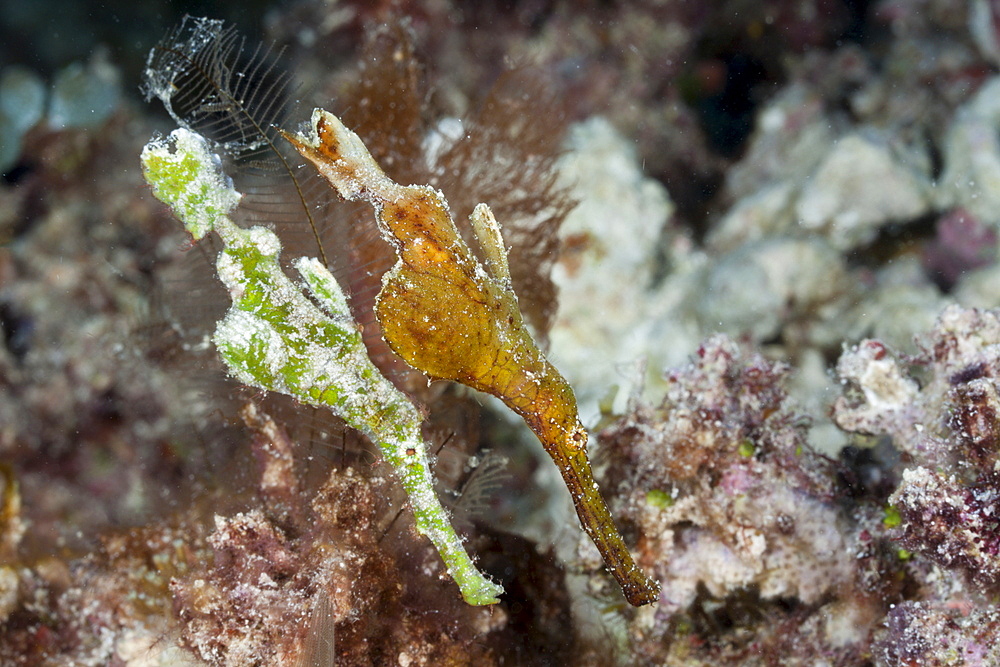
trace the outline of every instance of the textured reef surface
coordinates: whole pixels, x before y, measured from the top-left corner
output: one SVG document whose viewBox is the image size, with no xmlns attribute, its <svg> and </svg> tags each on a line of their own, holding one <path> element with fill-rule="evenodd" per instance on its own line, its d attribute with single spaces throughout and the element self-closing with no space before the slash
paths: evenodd
<svg viewBox="0 0 1000 667">
<path fill-rule="evenodd" d="M 280 148 L 292 167 L 284 175 L 219 147 L 243 197 L 233 223 L 268 226 L 280 239 L 285 257 L 322 257 L 341 287 L 370 361 L 417 410 L 439 501 L 479 570 L 505 590 L 496 605 L 466 605 L 434 546 L 422 536 L 400 480 L 369 439 L 333 415 L 228 378 L 211 336 L 231 303 L 212 266 L 222 244 L 191 239 L 143 181 L 138 156 L 150 138 L 177 125 L 139 93 L 145 57 L 184 11 L 167 3 L 113 3 L 52 18 L 76 29 L 55 40 L 43 4 L 3 17 L 0 99 L 0 664 L 20 666 L 299 665 L 996 665 L 1000 663 L 1000 13 L 989 0 L 824 0 L 457 3 L 306 1 L 258 7 L 243 53 L 260 64 L 236 84 L 290 134 L 319 106 L 339 116 L 396 184 L 427 184 L 446 198 L 462 239 L 485 266 L 496 256 L 467 221 L 481 201 L 497 219 L 523 324 L 575 391 L 599 489 L 637 565 L 661 584 L 656 603 L 632 609 L 578 522 L 570 496 L 533 434 L 490 397 L 410 369 L 383 338 L 376 296 L 396 258 L 368 205 L 347 201 L 297 165 L 291 145 Z M 208 134 L 230 112 L 203 91 L 171 110 Z M 23 36 L 36 34 L 38 58 L 29 58 Z M 218 19 L 241 12 L 220 2 Z"/>
</svg>

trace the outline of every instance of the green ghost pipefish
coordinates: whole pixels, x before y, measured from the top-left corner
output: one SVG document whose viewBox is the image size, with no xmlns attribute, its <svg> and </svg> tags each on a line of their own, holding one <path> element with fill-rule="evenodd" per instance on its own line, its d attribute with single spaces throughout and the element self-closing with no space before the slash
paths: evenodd
<svg viewBox="0 0 1000 667">
<path fill-rule="evenodd" d="M 397 473 L 413 507 L 417 530 L 432 541 L 466 602 L 472 605 L 496 604 L 503 589 L 477 570 L 434 492 L 425 445 L 420 432 L 421 419 L 416 407 L 377 370 L 368 355 L 340 285 L 318 259 L 301 257 L 292 263 L 304 282 L 296 285 L 278 264 L 281 247 L 278 236 L 263 227 L 241 228 L 228 217 L 241 199 L 206 139 L 194 132 L 178 128 L 166 139 L 153 139 L 140 155 L 144 174 L 156 197 L 170 206 L 196 241 L 214 230 L 225 244 L 217 260 L 217 271 L 234 302 L 215 330 L 214 342 L 232 375 L 247 385 L 291 396 L 304 403 L 325 406 L 373 441 Z"/>
</svg>

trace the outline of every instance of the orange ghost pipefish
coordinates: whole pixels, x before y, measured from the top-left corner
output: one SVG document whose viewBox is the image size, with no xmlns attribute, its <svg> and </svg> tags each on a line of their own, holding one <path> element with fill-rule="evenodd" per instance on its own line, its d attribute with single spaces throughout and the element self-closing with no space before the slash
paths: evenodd
<svg viewBox="0 0 1000 667">
<path fill-rule="evenodd" d="M 283 134 L 347 200 L 366 200 L 373 205 L 381 233 L 397 253 L 397 262 L 384 276 L 374 310 L 388 345 L 410 365 L 434 378 L 456 381 L 497 397 L 527 422 L 559 469 L 573 499 L 582 526 L 595 543 L 630 604 L 638 606 L 657 601 L 660 587 L 636 566 L 594 481 L 586 449 L 588 436 L 579 419 L 575 396 L 567 382 L 542 354 L 525 326 L 511 283 L 505 250 L 498 225 L 487 205 L 479 204 L 470 218 L 486 260 L 485 270 L 460 236 L 441 193 L 428 186 L 400 186 L 383 173 L 358 136 L 346 128 L 336 116 L 319 109 L 313 111 L 310 136 Z"/>
</svg>

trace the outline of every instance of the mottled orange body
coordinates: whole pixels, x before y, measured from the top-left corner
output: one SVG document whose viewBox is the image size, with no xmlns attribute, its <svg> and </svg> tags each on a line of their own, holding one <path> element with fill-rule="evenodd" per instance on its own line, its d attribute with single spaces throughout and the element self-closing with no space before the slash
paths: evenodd
<svg viewBox="0 0 1000 667">
<path fill-rule="evenodd" d="M 487 273 L 458 233 L 442 195 L 428 186 L 402 186 L 389 179 L 376 164 L 359 138 L 328 113 L 318 110 L 313 113 L 313 137 L 284 135 L 346 199 L 365 199 L 373 205 L 383 235 L 394 247 L 399 261 L 384 275 L 382 289 L 376 301 L 376 315 L 388 345 L 410 365 L 434 378 L 456 381 L 497 397 L 526 420 L 560 470 L 570 492 L 583 527 L 596 544 L 631 605 L 655 602 L 660 587 L 636 567 L 598 490 L 586 452 L 587 434 L 579 420 L 575 396 L 570 386 L 539 350 L 523 321 L 511 284 L 500 229 L 486 205 L 478 205 L 471 220 L 486 258 Z"/>
</svg>

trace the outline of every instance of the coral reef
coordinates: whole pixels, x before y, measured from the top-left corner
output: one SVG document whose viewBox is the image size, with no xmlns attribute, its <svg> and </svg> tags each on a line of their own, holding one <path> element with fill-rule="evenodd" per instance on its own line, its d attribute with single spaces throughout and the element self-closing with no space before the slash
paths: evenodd
<svg viewBox="0 0 1000 667">
<path fill-rule="evenodd" d="M 903 367 L 883 345 L 869 340 L 844 354 L 839 364 L 842 377 L 849 380 L 852 393 L 840 398 L 834 408 L 834 419 L 847 430 L 890 436 L 895 446 L 907 455 L 908 463 L 889 502 L 897 509 L 900 521 L 893 534 L 907 549 L 944 568 L 965 573 L 975 590 L 987 595 L 997 587 L 1000 546 L 996 539 L 995 505 L 1000 489 L 996 468 L 998 458 L 997 399 L 998 355 L 1000 348 L 1000 314 L 996 311 L 965 310 L 953 305 L 943 312 L 935 328 L 920 339 L 921 351 Z M 920 384 L 912 377 L 916 372 L 922 377 Z"/>
<path fill-rule="evenodd" d="M 741 588 L 756 587 L 763 599 L 797 597 L 807 603 L 819 601 L 830 587 L 842 587 L 852 571 L 844 541 L 847 531 L 830 500 L 833 496 L 832 477 L 805 442 L 804 420 L 787 406 L 782 387 L 787 370 L 758 356 L 745 359 L 735 344 L 718 336 L 703 343 L 692 365 L 670 372 L 667 394 L 658 409 L 640 405 L 600 434 L 610 464 L 604 476 L 627 496 L 616 495 L 627 509 L 624 516 L 639 533 L 646 560 L 658 563 L 666 592 L 660 611 L 670 613 L 689 607 L 700 583 L 712 596 L 721 597 Z M 812 544 L 817 551 L 802 550 L 802 543 Z"/>
<path fill-rule="evenodd" d="M 944 605 L 922 602 L 908 602 L 899 605 L 890 612 L 886 623 L 887 633 L 876 649 L 881 664 L 889 665 L 904 664 L 916 664 L 938 667 L 946 665 L 995 665 L 1000 658 L 997 649 L 998 618 L 995 610 L 978 610 L 970 611 Z"/>
<path fill-rule="evenodd" d="M 367 437 L 315 408 L 237 388 L 211 349 L 211 333 L 231 304 L 210 263 L 223 245 L 207 239 L 193 246 L 142 181 L 135 157 L 152 133 L 173 127 L 136 93 L 144 55 L 175 19 L 162 3 L 106 3 L 114 17 L 74 2 L 58 13 L 42 2 L 5 15 L 0 96 L 0 662 L 6 665 L 341 664 L 991 665 L 998 662 L 997 432 L 1000 269 L 997 265 L 997 13 L 988 0 L 631 2 L 387 3 L 305 1 L 288 6 L 217 4 L 220 18 L 241 14 L 250 62 L 258 32 L 277 42 L 245 90 L 273 89 L 270 122 L 291 130 L 314 107 L 329 108 L 359 135 L 389 179 L 440 189 L 475 260 L 490 268 L 467 219 L 481 200 L 496 213 L 525 325 L 577 394 L 600 490 L 638 564 L 664 582 L 658 602 L 638 609 L 628 607 L 590 540 L 582 536 L 557 474 L 531 436 L 494 405 L 406 367 L 383 340 L 374 301 L 396 253 L 379 235 L 369 206 L 339 200 L 306 169 L 290 171 L 302 188 L 299 207 L 288 172 L 237 154 L 223 164 L 244 196 L 233 218 L 245 228 L 268 223 L 289 257 L 326 257 L 377 368 L 418 407 L 438 495 L 482 570 L 507 591 L 498 606 L 467 606 Z M 191 123 L 233 118 L 222 102 L 174 110 Z"/>
<path fill-rule="evenodd" d="M 628 625 L 635 657 L 644 664 L 712 664 L 720 661 L 740 661 L 744 664 L 772 664 L 780 654 L 782 664 L 811 664 L 820 655 L 833 664 L 857 664 L 868 648 L 868 638 L 898 592 L 892 572 L 902 573 L 900 564 L 879 527 L 879 507 L 860 502 L 848 512 L 837 500 L 843 493 L 836 463 L 814 452 L 807 442 L 808 419 L 798 412 L 784 390 L 789 368 L 748 352 L 721 335 L 705 341 L 690 365 L 668 372 L 668 389 L 661 405 L 638 402 L 601 432 L 600 443 L 607 462 L 602 481 L 616 490 L 614 506 L 637 537 L 640 563 L 653 569 L 664 585 L 659 607 L 632 617 Z"/>
<path fill-rule="evenodd" d="M 462 603 L 436 586 L 416 582 L 441 569 L 431 550 L 422 547 L 408 531 L 392 537 L 395 546 L 382 545 L 387 530 L 379 522 L 387 514 L 387 480 L 361 477 L 350 469 L 331 475 L 307 506 L 289 462 L 293 446 L 282 429 L 252 405 L 243 413 L 256 430 L 262 470 L 262 489 L 270 500 L 257 508 L 225 517 L 216 515 L 214 529 L 206 540 L 214 555 L 196 571 L 173 580 L 171 589 L 182 627 L 182 641 L 209 665 L 239 665 L 255 663 L 290 665 L 316 665 L 310 652 L 317 641 L 328 641 L 338 664 L 376 664 L 384 659 L 421 664 L 475 663 L 492 665 L 495 659 L 483 636 L 505 625 L 506 615 L 478 609 L 461 610 Z M 445 609 L 453 624 L 439 626 L 420 609 Z"/>
<path fill-rule="evenodd" d="M 992 664 L 996 637 L 995 609 L 989 601 L 996 595 L 998 580 L 995 508 L 1000 489 L 997 468 L 997 352 L 1000 341 L 1000 312 L 949 307 L 942 313 L 934 329 L 920 337 L 920 353 L 903 361 L 876 341 L 866 341 L 845 352 L 838 366 L 850 389 L 835 405 L 834 419 L 848 430 L 891 437 L 894 445 L 906 455 L 898 486 L 888 500 L 892 509 L 886 521 L 888 534 L 923 564 L 909 573 L 923 592 L 922 598 L 899 605 L 890 612 L 876 647 L 882 665 L 914 660 L 920 664 Z"/>
</svg>

